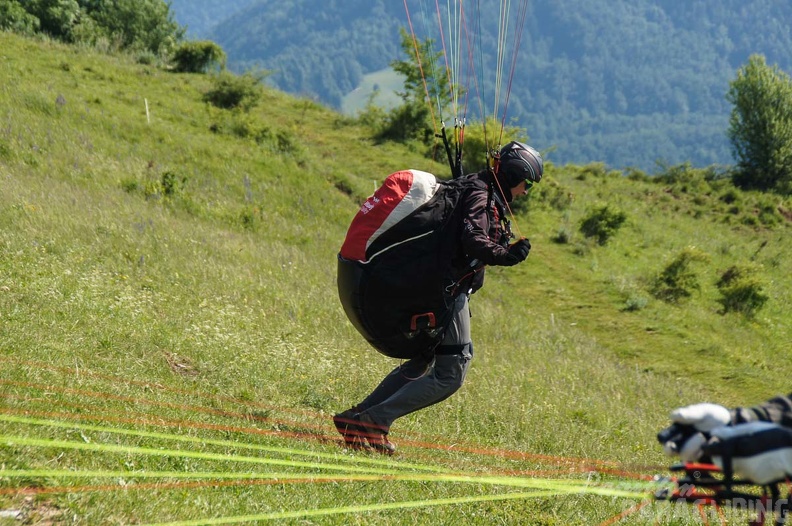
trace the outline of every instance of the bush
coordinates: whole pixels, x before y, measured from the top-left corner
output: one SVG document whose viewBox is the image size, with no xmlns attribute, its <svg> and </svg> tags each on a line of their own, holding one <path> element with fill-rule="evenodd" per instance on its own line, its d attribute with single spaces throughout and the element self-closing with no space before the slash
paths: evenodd
<svg viewBox="0 0 792 526">
<path fill-rule="evenodd" d="M 381 127 L 375 132 L 375 139 L 379 141 L 391 141 L 401 143 L 417 140 L 426 145 L 431 145 L 433 141 L 433 131 L 427 124 L 430 114 L 429 108 L 426 104 L 410 103 L 405 103 L 390 111 L 381 122 Z"/>
<path fill-rule="evenodd" d="M 143 194 L 147 200 L 169 200 L 182 195 L 186 186 L 187 178 L 171 171 L 166 171 L 161 174 L 148 173 L 142 185 L 134 181 L 129 180 L 122 182 L 123 189 L 128 192 L 132 192 L 142 190 Z"/>
<path fill-rule="evenodd" d="M 606 165 L 601 162 L 592 162 L 580 168 L 580 171 L 576 179 L 584 181 L 591 177 L 598 179 L 604 178 L 608 175 L 608 171 Z"/>
<path fill-rule="evenodd" d="M 691 296 L 694 291 L 701 290 L 697 275 L 691 268 L 691 264 L 695 262 L 705 262 L 709 260 L 709 256 L 694 247 L 687 247 L 674 258 L 652 282 L 651 292 L 654 297 L 670 303 L 678 303 L 683 299 Z"/>
<path fill-rule="evenodd" d="M 572 235 L 566 226 L 562 226 L 557 230 L 556 234 L 551 237 L 551 241 L 560 244 L 567 244 L 571 241 Z"/>
<path fill-rule="evenodd" d="M 225 67 L 226 61 L 226 55 L 222 48 L 217 44 L 211 41 L 192 41 L 183 43 L 177 47 L 173 55 L 172 59 L 174 63 L 174 70 L 178 72 L 195 73 L 203 73 L 215 68 L 222 71 Z"/>
<path fill-rule="evenodd" d="M 597 239 L 598 244 L 604 245 L 609 238 L 613 236 L 626 220 L 626 215 L 623 211 L 611 209 L 608 205 L 603 205 L 594 208 L 582 222 L 579 230 L 587 237 L 593 237 Z"/>
<path fill-rule="evenodd" d="M 540 186 L 534 187 L 533 191 L 535 198 L 540 199 L 550 205 L 553 209 L 561 211 L 569 209 L 574 200 L 574 194 L 567 188 L 557 183 L 556 181 L 548 179 L 546 183 Z M 545 163 L 546 171 L 549 163 Z"/>
<path fill-rule="evenodd" d="M 727 204 L 731 204 L 738 203 L 741 197 L 739 192 L 733 188 L 728 188 L 724 193 L 719 196 L 719 199 L 723 202 Z"/>
<path fill-rule="evenodd" d="M 736 312 L 741 313 L 752 318 L 758 310 L 763 307 L 769 298 L 764 289 L 764 284 L 759 275 L 761 271 L 761 266 L 754 264 L 733 265 L 723 273 L 716 285 L 722 296 L 719 301 L 723 307 L 723 313 Z"/>
<path fill-rule="evenodd" d="M 186 183 L 187 178 L 170 171 L 167 171 L 162 174 L 160 184 L 162 190 L 162 194 L 167 197 L 173 197 L 182 191 Z"/>
<path fill-rule="evenodd" d="M 710 181 L 714 180 L 718 177 L 717 172 L 714 167 L 706 168 L 693 168 L 689 161 L 685 163 L 673 166 L 668 166 L 652 180 L 657 183 L 669 185 L 678 193 L 700 195 L 708 193 L 711 189 Z"/>
<path fill-rule="evenodd" d="M 256 105 L 261 98 L 263 90 L 261 82 L 268 73 L 264 72 L 248 72 L 242 75 L 235 75 L 227 72 L 223 72 L 215 76 L 212 87 L 204 96 L 204 100 L 219 108 L 228 109 L 238 108 L 247 111 Z"/>
<path fill-rule="evenodd" d="M 649 300 L 645 297 L 640 295 L 630 295 L 626 300 L 623 310 L 627 312 L 634 312 L 639 311 L 643 309 L 647 306 Z"/>
<path fill-rule="evenodd" d="M 374 103 L 372 95 L 367 103 L 364 109 L 360 111 L 357 117 L 359 123 L 364 126 L 368 127 L 375 135 L 379 133 L 379 130 L 383 128 L 387 119 L 388 112 L 384 109 Z"/>
<path fill-rule="evenodd" d="M 643 171 L 637 168 L 630 167 L 625 170 L 625 175 L 628 180 L 642 182 L 648 182 L 653 181 L 651 177 Z"/>
</svg>

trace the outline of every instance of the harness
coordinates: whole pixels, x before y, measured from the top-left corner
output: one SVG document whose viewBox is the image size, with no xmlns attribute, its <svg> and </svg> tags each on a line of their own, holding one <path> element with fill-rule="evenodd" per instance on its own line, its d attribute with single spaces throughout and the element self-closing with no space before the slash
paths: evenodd
<svg viewBox="0 0 792 526">
<path fill-rule="evenodd" d="M 507 217 L 505 213 L 506 205 L 500 195 L 495 191 L 493 182 L 488 182 L 488 195 L 486 209 L 491 224 L 496 222 L 500 234 L 499 238 L 499 242 L 502 246 L 506 247 L 514 235 L 511 229 L 511 222 Z M 452 297 L 456 297 L 462 284 L 467 281 L 471 282 L 477 273 L 483 270 L 487 266 L 476 259 L 469 261 L 468 268 L 469 270 L 460 277 L 445 287 L 445 292 Z"/>
</svg>

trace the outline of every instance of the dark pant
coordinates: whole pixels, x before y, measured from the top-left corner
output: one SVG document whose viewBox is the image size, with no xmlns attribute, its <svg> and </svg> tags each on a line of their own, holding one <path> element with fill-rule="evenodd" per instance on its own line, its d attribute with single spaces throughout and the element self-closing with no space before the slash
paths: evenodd
<svg viewBox="0 0 792 526">
<path fill-rule="evenodd" d="M 357 406 L 359 412 L 368 414 L 375 423 L 387 431 L 395 419 L 445 400 L 459 389 L 464 381 L 473 352 L 470 336 L 470 314 L 467 295 L 462 294 L 455 301 L 453 319 L 433 359 L 416 358 L 403 363 L 390 372 L 366 399 Z"/>
</svg>

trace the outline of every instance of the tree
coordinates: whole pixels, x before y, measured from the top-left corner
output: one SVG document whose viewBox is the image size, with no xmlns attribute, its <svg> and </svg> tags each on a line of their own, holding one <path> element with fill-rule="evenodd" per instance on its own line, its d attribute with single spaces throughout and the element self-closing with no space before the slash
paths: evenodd
<svg viewBox="0 0 792 526">
<path fill-rule="evenodd" d="M 40 31 L 48 34 L 52 37 L 66 41 L 72 41 L 72 30 L 79 20 L 81 13 L 80 6 L 76 0 L 31 0 L 22 4 L 29 13 L 38 19 Z"/>
<path fill-rule="evenodd" d="M 731 115 L 728 133 L 734 157 L 737 162 L 737 172 L 734 177 L 735 184 L 745 189 L 775 190 L 785 194 L 792 194 L 792 79 L 776 66 L 769 67 L 762 55 L 752 55 L 746 65 L 737 72 L 737 77 L 730 84 L 727 100 L 734 105 Z"/>
<path fill-rule="evenodd" d="M 183 38 L 185 30 L 175 22 L 168 3 L 163 0 L 27 0 L 20 2 L 13 0 L 0 0 L 0 29 L 8 29 L 25 34 L 42 32 L 65 42 L 80 42 L 92 44 L 105 37 L 118 48 L 149 52 L 162 55 L 168 52 Z"/>
<path fill-rule="evenodd" d="M 401 32 L 401 47 L 408 58 L 404 60 L 393 60 L 390 65 L 397 72 L 404 76 L 404 91 L 397 93 L 403 101 L 401 105 L 390 112 L 383 127 L 378 134 L 379 138 L 403 142 L 416 139 L 428 145 L 432 143 L 434 126 L 433 119 L 439 118 L 442 109 L 450 105 L 451 97 L 448 76 L 444 68 L 440 66 L 443 52 L 433 52 L 433 42 L 430 38 L 421 43 L 416 42 L 402 27 Z"/>
<path fill-rule="evenodd" d="M 31 35 L 38 31 L 40 22 L 36 17 L 30 14 L 15 0 L 0 0 L 0 30 L 7 30 L 26 35 Z"/>
<path fill-rule="evenodd" d="M 186 31 L 174 19 L 169 4 L 162 0 L 81 0 L 80 3 L 84 10 L 91 16 L 113 41 L 118 43 L 122 48 L 149 51 L 156 54 L 168 53 L 183 37 Z"/>
</svg>

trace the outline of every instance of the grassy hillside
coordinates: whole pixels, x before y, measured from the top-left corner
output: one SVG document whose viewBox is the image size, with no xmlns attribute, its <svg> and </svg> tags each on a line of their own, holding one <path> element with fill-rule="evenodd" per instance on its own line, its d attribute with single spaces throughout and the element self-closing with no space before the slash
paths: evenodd
<svg viewBox="0 0 792 526">
<path fill-rule="evenodd" d="M 642 501 L 653 487 L 639 477 L 664 472 L 667 462 L 653 439 L 674 406 L 709 399 L 729 405 L 754 403 L 789 389 L 791 249 L 783 203 L 682 177 L 663 183 L 609 173 L 600 166 L 553 166 L 515 221 L 535 246 L 527 263 L 511 269 L 489 269 L 486 287 L 472 299 L 475 358 L 464 389 L 443 404 L 397 421 L 390 438 L 401 448 L 393 460 L 341 449 L 329 416 L 362 398 L 395 363 L 368 348 L 344 317 L 335 291 L 335 255 L 359 203 L 388 173 L 408 166 L 444 174 L 445 169 L 395 145 L 375 145 L 354 121 L 312 103 L 271 90 L 249 116 L 216 109 L 201 102 L 212 81 L 205 76 L 172 74 L 122 58 L 0 34 L 0 449 L 0 511 L 21 510 L 30 522 L 54 521 L 69 524 L 236 523 L 270 519 L 289 524 L 598 524 Z M 755 318 L 720 313 L 715 282 L 728 266 L 749 261 L 761 264 L 771 299 Z M 653 299 L 648 285 L 670 260 L 693 244 L 710 259 L 694 266 L 700 289 L 677 306 Z M 593 207 L 604 202 L 625 212 L 628 222 L 603 247 L 583 237 L 577 227 Z M 624 519 L 625 525 L 646 523 L 699 524 L 698 515 L 653 504 Z M 770 228 L 756 218 L 761 211 L 778 221 Z"/>
</svg>

